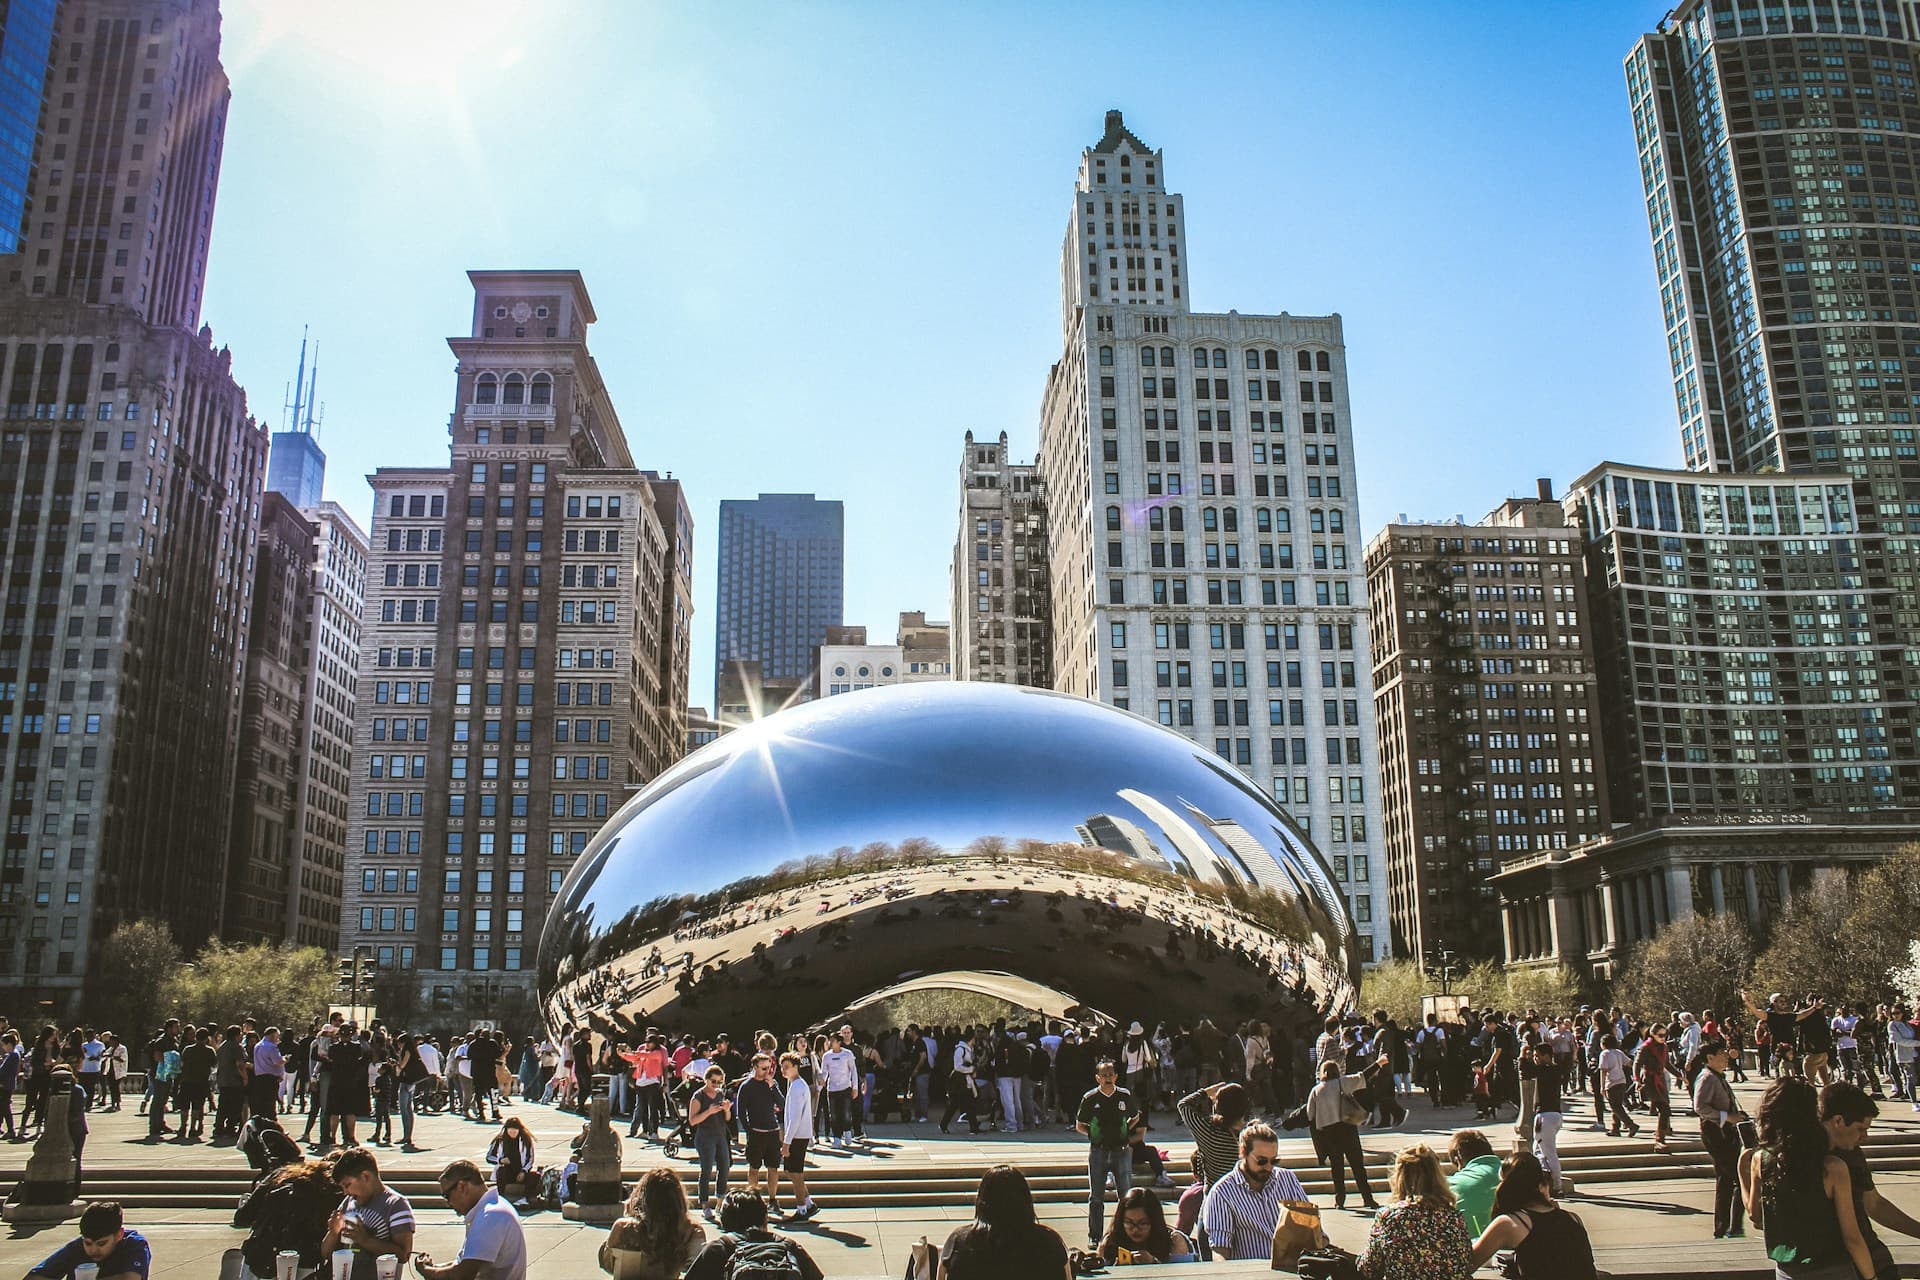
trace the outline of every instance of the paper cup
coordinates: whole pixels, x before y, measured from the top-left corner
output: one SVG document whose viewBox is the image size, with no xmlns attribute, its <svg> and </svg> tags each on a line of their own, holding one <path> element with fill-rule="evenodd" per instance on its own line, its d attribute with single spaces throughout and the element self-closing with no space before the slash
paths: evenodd
<svg viewBox="0 0 1920 1280">
<path fill-rule="evenodd" d="M 334 1251 L 331 1259 L 333 1280 L 352 1280 L 354 1257 L 354 1251 L 348 1247 Z"/>
<path fill-rule="evenodd" d="M 275 1280 L 298 1280 L 300 1265 L 300 1254 L 293 1250 L 284 1250 L 277 1253 L 275 1263 Z"/>
<path fill-rule="evenodd" d="M 90 1262 L 77 1264 L 72 1273 L 73 1280 L 97 1280 L 99 1269 L 97 1264 Z"/>
<path fill-rule="evenodd" d="M 401 1265 L 401 1260 L 397 1255 L 380 1255 L 375 1261 L 375 1265 L 377 1280 L 399 1280 Z"/>
</svg>

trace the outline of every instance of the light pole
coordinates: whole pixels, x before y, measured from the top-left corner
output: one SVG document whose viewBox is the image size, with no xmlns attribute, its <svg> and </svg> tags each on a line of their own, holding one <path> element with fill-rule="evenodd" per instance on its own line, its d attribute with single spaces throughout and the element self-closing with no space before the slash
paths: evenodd
<svg viewBox="0 0 1920 1280">
<path fill-rule="evenodd" d="M 1445 948 L 1443 939 L 1437 939 L 1429 966 L 1439 974 L 1442 985 L 1442 998 L 1451 996 L 1450 984 L 1452 977 L 1456 969 L 1457 956 Z"/>
</svg>

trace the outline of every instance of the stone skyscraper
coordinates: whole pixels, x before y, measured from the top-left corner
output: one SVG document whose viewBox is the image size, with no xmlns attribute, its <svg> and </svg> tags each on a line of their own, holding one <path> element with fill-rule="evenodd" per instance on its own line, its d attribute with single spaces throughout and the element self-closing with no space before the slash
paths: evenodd
<svg viewBox="0 0 1920 1280">
<path fill-rule="evenodd" d="M 1367 948 L 1382 954 L 1374 900 L 1384 890 L 1374 713 L 1345 351 L 1339 317 L 1193 312 L 1184 200 L 1167 189 L 1164 161 L 1109 111 L 1103 138 L 1083 153 L 1061 257 L 1063 353 L 1051 372 L 1044 396 L 1039 467 L 1046 487 L 1051 550 L 1054 687 L 1148 715 L 1192 738 L 1255 781 L 1306 829 L 1334 868 Z"/>
<path fill-rule="evenodd" d="M 719 685 L 729 662 L 758 662 L 758 678 L 769 685 L 810 680 L 814 647 L 822 643 L 828 627 L 843 623 L 844 561 L 844 516 L 842 503 L 805 494 L 762 494 L 754 500 L 724 500 L 719 516 L 715 670 L 717 706 L 737 705 L 737 698 L 723 697 Z"/>
<path fill-rule="evenodd" d="M 474 270 L 471 334 L 449 340 L 457 362 L 450 468 L 383 468 L 370 477 L 376 500 L 360 662 L 343 944 L 370 948 L 383 971 L 382 1007 L 502 1018 L 531 1017 L 534 949 L 553 894 L 590 837 L 639 785 L 656 775 L 685 751 L 693 522 L 678 482 L 638 468 L 586 340 L 595 313 L 579 272 Z"/>
<path fill-rule="evenodd" d="M 1051 687 L 1050 583 L 1045 492 L 1035 465 L 1014 463 L 1008 455 L 1006 432 L 996 441 L 977 441 L 967 432 L 963 451 L 959 529 L 951 571 L 951 616 L 952 678 Z"/>
<path fill-rule="evenodd" d="M 30 191 L 31 233 L 7 264 L 0 296 L 0 388 L 5 390 L 5 422 L 0 424 L 0 547 L 6 547 L 6 607 L 0 627 L 0 781 L 10 805 L 0 872 L 0 986 L 18 1008 L 45 1001 L 64 1014 L 77 1006 L 90 952 L 117 923 L 142 916 L 163 921 L 191 948 L 221 925 L 255 544 L 267 444 L 231 374 L 229 356 L 200 325 L 200 306 L 228 95 L 219 55 L 219 12 L 211 0 L 72 0 L 61 8 L 45 129 Z"/>
</svg>

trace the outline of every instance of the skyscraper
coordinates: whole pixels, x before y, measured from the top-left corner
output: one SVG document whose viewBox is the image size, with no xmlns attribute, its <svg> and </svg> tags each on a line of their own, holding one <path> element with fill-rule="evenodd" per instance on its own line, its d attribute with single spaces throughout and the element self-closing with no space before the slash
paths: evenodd
<svg viewBox="0 0 1920 1280">
<path fill-rule="evenodd" d="M 1036 465 L 1014 463 L 1008 455 L 1007 434 L 1001 431 L 998 441 L 976 442 L 970 430 L 966 435 L 960 472 L 961 504 L 951 576 L 952 610 L 952 678 L 1051 687 L 1051 616 L 1045 492 Z"/>
<path fill-rule="evenodd" d="M 255 544 L 268 441 L 198 314 L 228 95 L 212 0 L 71 0 L 60 10 L 60 59 L 42 157 L 30 187 L 31 232 L 0 290 L 0 386 L 7 392 L 0 434 L 0 544 L 9 550 L 6 613 L 0 631 L 0 786 L 12 799 L 0 868 L 0 979 L 19 1008 L 45 1000 L 64 1013 L 77 1005 L 90 950 L 120 922 L 145 916 L 163 921 L 191 948 L 218 929 L 224 896 Z"/>
<path fill-rule="evenodd" d="M 1049 375 L 1043 404 L 1039 464 L 1048 502 L 1054 687 L 1135 711 L 1186 734 L 1250 777 L 1308 831 L 1335 869 L 1366 948 L 1379 955 L 1374 899 L 1384 884 L 1373 701 L 1345 354 L 1340 317 L 1193 312 L 1184 200 L 1167 189 L 1164 161 L 1109 110 L 1103 138 L 1083 152 L 1061 258 L 1063 353 Z"/>
<path fill-rule="evenodd" d="M 809 679 L 814 648 L 825 636 L 826 628 L 843 622 L 844 558 L 844 506 L 837 500 L 820 500 L 811 494 L 762 494 L 755 500 L 726 500 L 721 503 L 719 522 L 715 668 L 717 705 L 724 711 L 729 699 L 720 696 L 719 681 L 728 661 L 758 661 L 760 677 L 769 684 Z"/>
<path fill-rule="evenodd" d="M 1920 448 L 1914 424 L 1920 374 L 1920 143 L 1904 126 L 1920 109 L 1915 70 L 1920 54 L 1920 4 L 1816 0 L 1800 6 L 1756 6 L 1736 0 L 1688 0 L 1639 41 L 1625 63 L 1686 464 L 1694 470 L 1843 472 L 1853 479 L 1861 534 L 1886 534 L 1893 595 L 1875 626 L 1912 644 L 1886 710 L 1895 741 L 1911 739 L 1913 687 L 1920 681 L 1920 543 L 1906 535 L 1920 534 Z"/>
<path fill-rule="evenodd" d="M 1499 959 L 1503 949 L 1492 874 L 1519 856 L 1577 846 L 1607 830 L 1600 708 L 1583 571 L 1583 540 L 1543 479 L 1534 499 L 1510 499 L 1477 524 L 1395 522 L 1373 538 L 1366 556 L 1391 921 L 1396 952 L 1429 960 L 1441 949 L 1472 959 Z"/>
<path fill-rule="evenodd" d="M 375 512 L 359 675 L 343 944 L 370 948 L 383 973 L 382 1007 L 501 1018 L 531 1017 L 534 947 L 552 895 L 591 835 L 637 787 L 685 752 L 692 520 L 678 482 L 638 468 L 586 338 L 595 313 L 578 271 L 474 271 L 471 334 L 448 340 L 457 360 L 450 468 L 382 468 L 374 474 Z"/>
<path fill-rule="evenodd" d="M 310 508 L 320 504 L 323 495 L 326 458 L 313 434 L 318 371 L 318 350 L 316 345 L 311 375 L 307 366 L 307 342 L 303 335 L 298 370 L 292 387 L 291 416 L 287 428 L 272 434 L 268 466 L 267 488 L 284 496 L 297 508 Z"/>
<path fill-rule="evenodd" d="M 46 86 L 53 54 L 58 0 L 0 0 L 0 254 L 16 253 L 27 227 L 29 189 L 38 151 Z"/>
</svg>

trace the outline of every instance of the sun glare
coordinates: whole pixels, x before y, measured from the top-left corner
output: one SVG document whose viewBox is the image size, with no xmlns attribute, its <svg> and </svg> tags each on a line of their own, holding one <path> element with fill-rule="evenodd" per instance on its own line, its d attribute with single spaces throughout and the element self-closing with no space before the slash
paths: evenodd
<svg viewBox="0 0 1920 1280">
<path fill-rule="evenodd" d="M 257 6 L 255 52 L 291 43 L 308 57 L 340 61 L 361 72 L 370 83 L 361 88 L 456 94 L 462 80 L 514 65 L 524 54 L 524 41 L 532 27 L 532 7 L 523 0 L 342 0 L 318 5 L 272 0 Z"/>
</svg>

